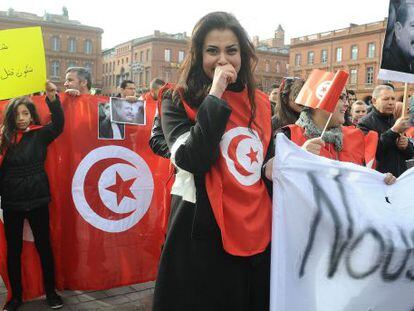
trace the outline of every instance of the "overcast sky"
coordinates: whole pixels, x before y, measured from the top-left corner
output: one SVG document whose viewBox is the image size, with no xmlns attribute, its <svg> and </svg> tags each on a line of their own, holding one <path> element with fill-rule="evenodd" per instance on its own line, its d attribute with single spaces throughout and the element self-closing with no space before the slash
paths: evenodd
<svg viewBox="0 0 414 311">
<path fill-rule="evenodd" d="M 105 3 L 98 6 L 98 1 L 78 0 L 0 0 L 0 10 L 4 11 L 11 7 L 17 11 L 24 11 L 43 15 L 45 11 L 55 14 L 61 14 L 63 5 L 67 7 L 70 19 L 77 20 L 86 25 L 99 27 L 103 29 L 102 48 L 108 48 L 131 39 L 152 34 L 154 30 L 171 33 L 186 32 L 190 34 L 195 23 L 206 13 L 214 11 L 225 11 L 233 13 L 239 20 L 251 37 L 257 35 L 262 39 L 271 38 L 277 26 L 281 24 L 285 31 L 287 45 L 290 38 L 347 27 L 351 23 L 362 24 L 381 20 L 388 15 L 389 0 L 349 0 L 345 1 L 333 0 L 289 0 L 285 1 L 275 0 L 271 1 L 259 0 L 248 1 L 242 0 L 206 0 L 202 1 L 192 0 L 139 0 L 99 1 Z"/>
</svg>

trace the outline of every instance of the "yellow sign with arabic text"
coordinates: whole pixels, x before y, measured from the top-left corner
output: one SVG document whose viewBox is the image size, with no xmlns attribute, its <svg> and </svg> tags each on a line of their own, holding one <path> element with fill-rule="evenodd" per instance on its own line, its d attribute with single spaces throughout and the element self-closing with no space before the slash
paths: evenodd
<svg viewBox="0 0 414 311">
<path fill-rule="evenodd" d="M 27 28 L 22 28 L 3 30 L 0 31 L 0 100 L 7 99 L 19 96 L 26 95 L 44 90 L 46 79 L 46 71 L 45 52 L 43 42 L 42 32 L 40 27 L 29 27 Z"/>
</svg>

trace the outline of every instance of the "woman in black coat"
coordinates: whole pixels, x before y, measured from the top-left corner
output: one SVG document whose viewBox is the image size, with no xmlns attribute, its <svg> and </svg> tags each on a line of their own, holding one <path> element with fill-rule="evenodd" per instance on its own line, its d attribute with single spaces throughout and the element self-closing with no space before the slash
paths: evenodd
<svg viewBox="0 0 414 311">
<path fill-rule="evenodd" d="M 12 298 L 6 303 L 4 310 L 17 310 L 22 303 L 21 257 L 23 241 L 23 228 L 24 220 L 27 219 L 33 232 L 36 247 L 39 253 L 42 267 L 45 290 L 48 305 L 53 308 L 60 308 L 63 304 L 61 298 L 55 293 L 54 265 L 49 230 L 49 214 L 48 205 L 51 199 L 50 195 L 48 178 L 44 168 L 47 152 L 47 146 L 62 133 L 64 125 L 64 114 L 58 97 L 56 93 L 57 87 L 49 81 L 46 85 L 46 101 L 51 113 L 51 122 L 44 126 L 40 125 L 39 117 L 35 106 L 29 97 L 20 97 L 12 99 L 6 109 L 1 130 L 0 157 L 0 183 L 1 207 L 3 211 L 5 234 L 7 242 L 7 265 L 12 294 Z"/>
</svg>

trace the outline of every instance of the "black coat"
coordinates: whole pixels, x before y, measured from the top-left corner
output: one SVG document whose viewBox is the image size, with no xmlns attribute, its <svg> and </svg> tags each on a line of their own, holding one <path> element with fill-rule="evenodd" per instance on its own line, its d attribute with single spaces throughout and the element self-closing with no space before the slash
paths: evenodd
<svg viewBox="0 0 414 311">
<path fill-rule="evenodd" d="M 163 97 L 161 122 L 167 145 L 171 148 L 178 137 L 187 132 L 192 132 L 185 144 L 178 148 L 175 154 L 176 165 L 193 174 L 196 191 L 196 203 L 190 203 L 173 194 L 168 231 L 160 262 L 154 297 L 154 311 L 174 310 L 187 311 L 233 310 L 244 311 L 268 310 L 270 275 L 270 248 L 260 254 L 245 257 L 233 256 L 223 250 L 221 233 L 214 216 L 206 190 L 205 175 L 216 161 L 219 155 L 219 145 L 232 111 L 225 101 L 210 95 L 205 98 L 198 109 L 196 123 L 190 121 L 180 99 Z M 274 154 L 273 140 L 271 140 L 265 162 Z"/>
<path fill-rule="evenodd" d="M 372 130 L 378 132 L 379 140 L 376 155 L 377 164 L 376 169 L 383 173 L 389 172 L 398 178 L 407 168 L 405 160 L 412 158 L 414 154 L 414 149 L 412 144 L 410 141 L 406 150 L 401 150 L 397 148 L 396 141 L 400 135 L 392 131 L 391 128 L 394 125 L 395 121 L 392 115 L 386 115 L 382 114 L 373 106 L 372 110 L 364 117 L 359 121 L 358 126 L 361 129 L 365 132 Z"/>
<path fill-rule="evenodd" d="M 170 152 L 164 135 L 162 129 L 161 121 L 158 112 L 157 112 L 154 118 L 153 127 L 152 126 L 151 136 L 149 142 L 150 147 L 153 152 L 158 155 L 165 158 L 170 158 Z"/>
<path fill-rule="evenodd" d="M 47 205 L 50 201 L 50 194 L 48 178 L 44 168 L 47 152 L 47 146 L 63 131 L 64 123 L 64 114 L 58 97 L 55 101 L 51 102 L 47 99 L 46 101 L 51 113 L 51 122 L 42 128 L 24 133 L 20 142 L 16 145 L 9 148 L 6 153 L 0 169 L 1 208 L 16 211 L 29 211 L 39 207 Z"/>
</svg>

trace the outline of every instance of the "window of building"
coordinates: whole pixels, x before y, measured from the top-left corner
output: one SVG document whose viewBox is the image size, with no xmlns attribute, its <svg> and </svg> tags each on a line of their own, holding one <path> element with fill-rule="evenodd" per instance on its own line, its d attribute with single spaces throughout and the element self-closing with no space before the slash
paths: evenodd
<svg viewBox="0 0 414 311">
<path fill-rule="evenodd" d="M 179 51 L 178 56 L 178 62 L 181 63 L 183 62 L 185 55 L 184 51 Z"/>
<path fill-rule="evenodd" d="M 276 62 L 276 72 L 279 73 L 280 73 L 280 62 Z"/>
<path fill-rule="evenodd" d="M 368 46 L 368 58 L 374 58 L 375 56 L 375 43 L 369 43 Z"/>
<path fill-rule="evenodd" d="M 140 62 L 143 62 L 144 54 L 144 52 L 142 51 L 140 51 Z"/>
<path fill-rule="evenodd" d="M 366 68 L 366 84 L 373 84 L 374 82 L 374 67 L 371 66 Z"/>
<path fill-rule="evenodd" d="M 269 72 L 270 70 L 270 62 L 267 60 L 266 59 L 265 66 L 265 72 Z"/>
<path fill-rule="evenodd" d="M 301 54 L 296 54 L 295 57 L 295 66 L 300 66 L 301 64 Z"/>
<path fill-rule="evenodd" d="M 126 60 L 126 64 L 130 63 L 129 62 L 129 57 L 127 57 Z"/>
<path fill-rule="evenodd" d="M 84 52 L 87 54 L 92 54 L 92 41 L 88 39 L 84 41 Z"/>
<path fill-rule="evenodd" d="M 57 36 L 53 36 L 51 39 L 51 45 L 52 51 L 60 51 L 60 38 Z"/>
<path fill-rule="evenodd" d="M 165 60 L 166 62 L 170 62 L 171 60 L 171 49 L 165 49 Z"/>
<path fill-rule="evenodd" d="M 112 75 L 109 76 L 109 81 L 108 85 L 111 86 L 112 84 Z"/>
<path fill-rule="evenodd" d="M 134 59 L 136 62 L 137 58 L 137 53 L 135 53 L 134 55 Z"/>
<path fill-rule="evenodd" d="M 351 48 L 351 60 L 357 60 L 358 58 L 358 46 L 356 45 L 352 45 Z"/>
<path fill-rule="evenodd" d="M 150 61 L 150 49 L 147 49 L 146 52 L 146 61 Z"/>
<path fill-rule="evenodd" d="M 55 60 L 56 61 L 52 61 L 51 66 L 51 76 L 54 78 L 59 78 L 60 76 L 60 62 Z"/>
<path fill-rule="evenodd" d="M 336 51 L 336 62 L 342 62 L 342 48 L 337 48 Z"/>
<path fill-rule="evenodd" d="M 144 82 L 143 79 L 143 74 L 142 70 L 139 74 L 139 85 L 141 85 L 142 86 Z"/>
<path fill-rule="evenodd" d="M 150 78 L 150 73 L 148 69 L 145 71 L 145 86 L 149 86 L 150 79 L 151 77 Z"/>
<path fill-rule="evenodd" d="M 76 67 L 76 61 L 69 61 L 67 65 L 68 68 L 72 67 Z"/>
<path fill-rule="evenodd" d="M 325 49 L 324 48 L 321 52 L 321 62 L 322 64 L 326 64 L 328 61 L 328 51 Z"/>
<path fill-rule="evenodd" d="M 357 84 L 357 69 L 351 69 L 350 72 L 350 84 Z"/>
<path fill-rule="evenodd" d="M 77 49 L 76 44 L 76 39 L 74 38 L 69 38 L 68 41 L 68 52 L 73 53 L 75 53 Z"/>
<path fill-rule="evenodd" d="M 165 71 L 165 82 L 167 82 L 171 81 L 171 72 L 169 71 Z"/>
<path fill-rule="evenodd" d="M 314 64 L 314 53 L 313 51 L 309 51 L 307 57 L 307 62 L 309 65 Z"/>
<path fill-rule="evenodd" d="M 122 66 L 124 63 L 124 59 L 122 57 L 121 62 Z"/>
</svg>

